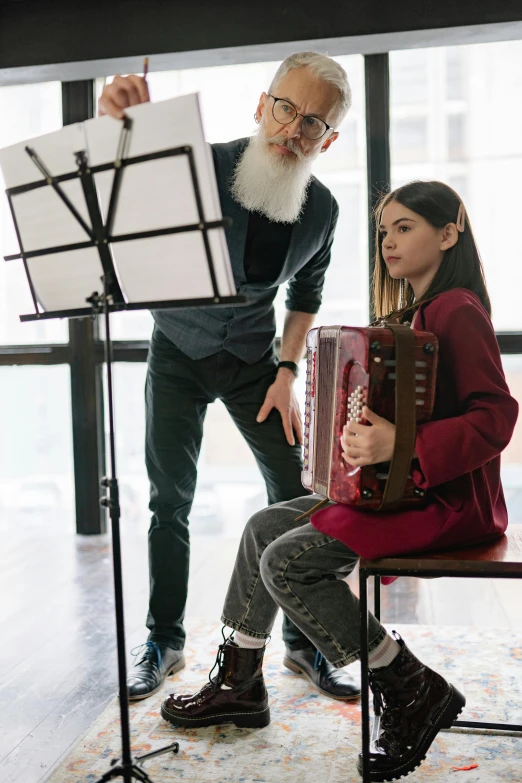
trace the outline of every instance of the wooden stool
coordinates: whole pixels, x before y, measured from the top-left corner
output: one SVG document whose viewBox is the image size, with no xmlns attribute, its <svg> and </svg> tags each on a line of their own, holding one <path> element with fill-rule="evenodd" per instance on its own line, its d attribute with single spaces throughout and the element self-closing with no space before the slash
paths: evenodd
<svg viewBox="0 0 522 783">
<path fill-rule="evenodd" d="M 506 534 L 492 543 L 464 549 L 396 557 L 389 557 L 373 560 L 361 559 L 359 564 L 360 600 L 361 695 L 362 727 L 363 783 L 370 783 L 369 767 L 370 737 L 368 661 L 368 608 L 367 581 L 370 576 L 375 577 L 375 601 L 374 614 L 380 621 L 380 576 L 444 577 L 503 578 L 522 579 L 522 526 L 508 529 Z M 522 725 L 514 724 L 458 720 L 452 725 L 481 729 L 491 729 L 498 732 L 507 731 L 522 732 Z"/>
</svg>

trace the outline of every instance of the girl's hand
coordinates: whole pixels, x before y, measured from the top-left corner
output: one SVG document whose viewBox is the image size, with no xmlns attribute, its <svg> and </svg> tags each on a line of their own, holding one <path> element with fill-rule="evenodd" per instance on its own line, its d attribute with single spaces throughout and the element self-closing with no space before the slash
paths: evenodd
<svg viewBox="0 0 522 783">
<path fill-rule="evenodd" d="M 395 425 L 371 411 L 368 407 L 364 406 L 362 411 L 363 417 L 372 425 L 370 426 L 354 422 L 350 422 L 345 425 L 341 439 L 341 443 L 343 451 L 342 457 L 350 466 L 359 467 L 388 461 L 392 459 L 395 444 L 396 432 Z"/>
</svg>

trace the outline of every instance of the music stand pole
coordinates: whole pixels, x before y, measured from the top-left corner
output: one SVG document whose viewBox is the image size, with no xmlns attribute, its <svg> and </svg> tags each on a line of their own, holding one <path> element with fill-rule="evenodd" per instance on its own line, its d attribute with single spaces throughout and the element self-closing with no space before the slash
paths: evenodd
<svg viewBox="0 0 522 783">
<path fill-rule="evenodd" d="M 134 762 L 131 755 L 130 738 L 129 703 L 128 697 L 125 646 L 124 611 L 121 547 L 119 490 L 116 469 L 116 457 L 114 411 L 112 360 L 112 345 L 110 331 L 110 313 L 111 283 L 110 274 L 105 274 L 103 278 L 104 292 L 101 296 L 95 293 L 88 299 L 93 308 L 93 314 L 97 314 L 103 308 L 105 328 L 105 357 L 107 377 L 107 388 L 109 431 L 110 475 L 101 479 L 101 486 L 108 491 L 100 500 L 101 505 L 108 509 L 111 522 L 113 564 L 119 691 L 122 750 L 121 761 L 113 760 L 111 769 L 100 778 L 96 783 L 104 783 L 116 777 L 123 777 L 124 783 L 132 783 L 133 779 L 151 783 L 151 780 L 143 769 Z M 144 760 L 149 756 L 155 756 L 169 752 L 176 754 L 180 745 L 176 742 L 136 760 Z"/>
</svg>

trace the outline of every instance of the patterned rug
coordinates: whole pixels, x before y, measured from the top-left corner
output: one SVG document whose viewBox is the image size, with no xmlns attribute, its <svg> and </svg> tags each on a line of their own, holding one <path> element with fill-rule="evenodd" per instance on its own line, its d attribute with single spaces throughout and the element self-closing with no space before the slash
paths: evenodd
<svg viewBox="0 0 522 783">
<path fill-rule="evenodd" d="M 193 730 L 176 729 L 162 719 L 159 711 L 162 700 L 172 691 L 192 693 L 203 685 L 213 664 L 221 635 L 219 627 L 189 625 L 186 669 L 167 681 L 162 693 L 131 706 L 130 714 L 133 752 L 139 755 L 177 740 L 181 744 L 178 756 L 162 756 L 147 762 L 144 768 L 155 783 L 193 782 L 199 783 L 357 783 L 361 780 L 354 766 L 360 746 L 360 704 L 334 701 L 316 692 L 304 678 L 295 675 L 282 667 L 282 641 L 275 637 L 270 644 L 265 659 L 265 674 L 270 697 L 272 723 L 264 729 L 238 729 L 231 725 Z M 467 706 L 462 717 L 522 723 L 522 634 L 503 629 L 479 629 L 403 625 L 396 627 L 412 650 L 424 661 L 450 679 L 467 696 Z M 408 783 L 460 783 L 520 783 L 522 779 L 522 735 L 504 736 L 470 733 L 466 729 L 440 733 L 422 766 L 407 778 Z M 109 768 L 110 760 L 120 754 L 119 711 L 116 699 L 104 712 L 68 756 L 47 779 L 47 783 L 92 783 Z M 451 769 L 478 764 L 469 771 Z"/>
</svg>

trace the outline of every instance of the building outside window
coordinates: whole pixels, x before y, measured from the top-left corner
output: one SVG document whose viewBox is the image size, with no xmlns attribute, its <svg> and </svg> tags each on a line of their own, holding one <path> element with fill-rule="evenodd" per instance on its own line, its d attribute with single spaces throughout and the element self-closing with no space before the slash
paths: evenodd
<svg viewBox="0 0 522 783">
<path fill-rule="evenodd" d="M 522 284 L 522 249 L 516 235 L 516 227 L 520 219 L 520 184 L 522 172 L 522 41 L 453 47 L 390 53 L 391 113 L 392 124 L 391 145 L 392 187 L 417 179 L 436 179 L 449 183 L 464 200 L 482 258 L 492 305 L 493 323 L 497 331 L 522 331 L 522 310 L 520 303 Z M 519 420 L 513 439 L 503 456 L 503 480 L 508 502 L 511 522 L 522 522 L 522 424 Z M 421 166 L 408 157 L 407 140 L 411 140 L 414 150 L 418 150 L 418 140 L 401 134 L 401 125 L 406 119 L 425 124 L 427 142 L 425 159 Z M 522 356 L 504 356 L 503 361 L 509 385 L 514 396 L 522 403 Z M 409 99 L 411 93 L 415 94 L 418 77 L 414 67 L 421 62 L 426 66 L 426 88 L 420 100 L 413 105 Z"/>
<path fill-rule="evenodd" d="M 70 371 L 67 365 L 52 366 L 0 367 L 0 434 L 2 445 L 0 452 L 0 527 L 24 524 L 45 529 L 50 522 L 57 523 L 64 529 L 74 530 L 74 491 L 71 424 Z M 21 261 L 4 263 L 2 256 L 19 252 L 3 182 L 0 175 L 0 345 L 20 345 L 68 342 L 68 322 L 52 320 L 40 323 L 20 323 L 19 313 L 34 311 Z M 10 120 L 0 124 L 0 148 L 23 140 L 59 129 L 62 123 L 61 86 L 59 82 L 0 88 L 0 116 Z"/>
</svg>

